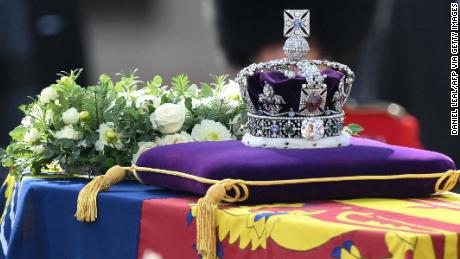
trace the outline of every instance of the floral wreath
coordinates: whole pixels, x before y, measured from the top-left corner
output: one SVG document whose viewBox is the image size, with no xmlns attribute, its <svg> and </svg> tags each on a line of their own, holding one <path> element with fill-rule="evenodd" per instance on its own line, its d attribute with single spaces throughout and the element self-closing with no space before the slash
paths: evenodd
<svg viewBox="0 0 460 259">
<path fill-rule="evenodd" d="M 56 83 L 44 88 L 36 98 L 31 98 L 31 103 L 19 106 L 24 115 L 20 125 L 10 132 L 11 142 L 7 149 L 0 149 L 0 154 L 3 166 L 11 168 L 11 173 L 18 175 L 30 169 L 34 174 L 47 170 L 69 173 L 95 174 L 104 172 L 113 165 L 130 165 L 143 151 L 156 146 L 196 141 L 215 141 L 237 139 L 242 137 L 241 125 L 244 121 L 245 107 L 239 92 L 239 85 L 232 80 L 227 80 L 227 76 L 212 76 L 212 83 L 191 84 L 187 75 L 173 76 L 169 84 L 165 84 L 161 76 L 157 75 L 150 81 L 141 81 L 136 75 L 136 70 L 126 74 L 117 74 L 117 82 L 104 74 L 100 76 L 97 85 L 82 87 L 76 81 L 82 70 L 75 70 L 68 73 L 62 72 Z"/>
</svg>

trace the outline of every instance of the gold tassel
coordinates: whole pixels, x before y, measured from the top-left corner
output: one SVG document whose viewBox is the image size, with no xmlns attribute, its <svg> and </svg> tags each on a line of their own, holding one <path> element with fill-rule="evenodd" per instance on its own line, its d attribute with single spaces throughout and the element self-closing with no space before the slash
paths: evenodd
<svg viewBox="0 0 460 259">
<path fill-rule="evenodd" d="M 126 177 L 126 172 L 125 168 L 118 166 L 114 166 L 107 171 L 105 175 L 97 176 L 84 187 L 80 192 L 78 196 L 77 205 L 77 210 L 75 216 L 79 221 L 84 222 L 94 222 L 97 217 L 97 196 L 99 192 L 104 191 L 108 191 L 111 186 L 122 181 Z"/>
<path fill-rule="evenodd" d="M 217 253 L 216 244 L 217 240 L 216 235 L 216 225 L 217 221 L 216 216 L 216 212 L 218 204 L 225 198 L 226 193 L 226 189 L 224 183 L 220 182 L 211 186 L 206 193 L 205 197 L 199 199 L 197 205 L 197 214 L 196 218 L 197 230 L 197 248 L 198 252 L 202 257 L 204 259 L 217 259 Z"/>
</svg>

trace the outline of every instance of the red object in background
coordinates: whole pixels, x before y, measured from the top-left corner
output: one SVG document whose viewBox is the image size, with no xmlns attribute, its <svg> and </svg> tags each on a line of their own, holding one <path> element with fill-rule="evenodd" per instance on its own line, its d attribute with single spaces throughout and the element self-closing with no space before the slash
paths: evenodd
<svg viewBox="0 0 460 259">
<path fill-rule="evenodd" d="M 422 148 L 419 135 L 419 127 L 418 120 L 413 116 L 406 113 L 403 107 L 394 103 L 388 104 L 379 103 L 371 105 L 351 107 L 350 106 L 345 108 L 346 116 L 345 121 L 345 125 L 352 123 L 358 124 L 365 129 L 359 135 L 362 137 L 373 139 L 390 144 L 398 145 L 416 148 Z"/>
</svg>

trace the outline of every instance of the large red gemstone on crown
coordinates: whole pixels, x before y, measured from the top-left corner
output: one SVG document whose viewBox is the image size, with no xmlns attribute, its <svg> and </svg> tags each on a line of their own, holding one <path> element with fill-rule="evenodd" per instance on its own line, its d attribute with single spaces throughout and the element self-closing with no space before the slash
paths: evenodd
<svg viewBox="0 0 460 259">
<path fill-rule="evenodd" d="M 305 108 L 310 112 L 314 112 L 322 105 L 323 101 L 323 97 L 317 92 L 311 92 L 307 97 L 305 101 Z"/>
</svg>

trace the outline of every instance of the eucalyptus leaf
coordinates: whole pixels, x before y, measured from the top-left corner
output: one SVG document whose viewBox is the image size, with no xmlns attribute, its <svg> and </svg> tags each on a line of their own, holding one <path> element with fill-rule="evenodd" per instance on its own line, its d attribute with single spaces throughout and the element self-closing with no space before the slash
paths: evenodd
<svg viewBox="0 0 460 259">
<path fill-rule="evenodd" d="M 21 126 L 17 126 L 13 131 L 12 130 L 9 134 L 13 140 L 20 141 L 22 141 L 27 131 L 27 128 L 23 127 L 25 126 L 19 125 Z"/>
<path fill-rule="evenodd" d="M 205 98 L 207 97 L 211 97 L 213 94 L 212 88 L 209 84 L 205 83 L 201 83 L 200 86 L 201 87 L 200 92 L 200 97 Z"/>
<path fill-rule="evenodd" d="M 186 98 L 184 104 L 186 108 L 190 111 L 192 111 L 192 99 L 190 98 Z"/>
<path fill-rule="evenodd" d="M 163 80 L 161 76 L 159 75 L 155 75 L 152 81 L 152 84 L 157 87 L 160 87 L 162 84 Z"/>
</svg>

